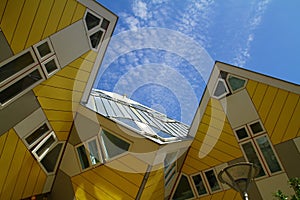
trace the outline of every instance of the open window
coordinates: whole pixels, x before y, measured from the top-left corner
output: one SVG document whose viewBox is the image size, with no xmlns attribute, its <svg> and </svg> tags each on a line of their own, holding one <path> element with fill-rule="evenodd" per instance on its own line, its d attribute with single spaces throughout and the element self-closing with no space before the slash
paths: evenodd
<svg viewBox="0 0 300 200">
<path fill-rule="evenodd" d="M 87 141 L 76 146 L 76 149 L 78 157 L 81 167 L 82 170 L 84 170 L 92 166 L 98 165 L 99 164 L 103 162 L 99 146 L 98 138 L 97 137 L 93 137 L 93 138 Z"/>
<path fill-rule="evenodd" d="M 32 132 L 23 139 L 23 140 L 28 148 L 30 149 L 40 142 L 46 135 L 50 133 L 51 129 L 50 125 L 49 125 L 48 121 L 46 121 L 39 126 Z"/>
<path fill-rule="evenodd" d="M 44 139 L 39 142 L 37 146 L 36 145 L 32 151 L 33 155 L 37 158 L 38 161 L 41 161 L 43 158 L 55 144 L 57 141 L 57 139 L 55 133 L 52 131 L 51 133 L 47 135 Z"/>
</svg>

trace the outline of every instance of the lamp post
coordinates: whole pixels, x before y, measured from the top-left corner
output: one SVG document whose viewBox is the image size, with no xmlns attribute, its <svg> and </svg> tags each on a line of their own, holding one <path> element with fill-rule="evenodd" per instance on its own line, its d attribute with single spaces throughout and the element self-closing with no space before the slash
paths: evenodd
<svg viewBox="0 0 300 200">
<path fill-rule="evenodd" d="M 244 200 L 248 200 L 248 192 L 247 194 L 248 187 L 252 179 L 258 175 L 259 171 L 259 167 L 258 167 L 252 163 L 241 162 L 243 163 L 239 163 L 228 166 L 221 170 L 218 175 L 218 179 L 223 183 L 227 184 L 228 185 L 232 188 L 239 192 Z"/>
</svg>

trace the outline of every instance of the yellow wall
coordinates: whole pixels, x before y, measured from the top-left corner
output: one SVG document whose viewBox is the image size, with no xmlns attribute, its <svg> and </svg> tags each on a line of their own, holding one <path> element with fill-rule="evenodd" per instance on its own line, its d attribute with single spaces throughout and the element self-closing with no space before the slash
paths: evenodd
<svg viewBox="0 0 300 200">
<path fill-rule="evenodd" d="M 237 158 L 242 157 L 242 153 L 235 137 L 219 101 L 215 99 L 211 98 L 199 125 L 196 135 L 188 153 L 182 169 L 182 172 L 188 175 L 190 175 L 201 171 L 232 160 Z M 199 157 L 199 153 L 202 146 L 214 147 L 212 149 L 205 157 L 201 158 Z M 220 138 L 217 137 L 218 133 L 220 133 Z M 207 139 L 203 140 L 207 135 Z M 212 145 L 216 142 L 215 146 Z"/>
<path fill-rule="evenodd" d="M 73 121 L 73 117 L 76 111 L 80 101 L 83 93 L 95 60 L 97 55 L 97 53 L 93 51 L 88 52 L 65 67 L 47 80 L 43 82 L 39 85 L 33 89 L 34 92 L 51 125 L 57 136 L 59 140 L 66 140 L 70 132 Z"/>
<path fill-rule="evenodd" d="M 0 0 L 0 26 L 10 45 L 14 53 L 16 54 L 25 49 L 56 32 L 77 21 L 83 17 L 86 8 L 75 0 L 48 0 L 44 1 L 36 0 Z"/>
<path fill-rule="evenodd" d="M 37 162 L 20 139 L 13 129 L 11 129 L 0 137 L 0 199 L 17 199 L 29 197 L 33 195 L 42 193 L 43 189 L 46 179 L 46 175 Z"/>
<path fill-rule="evenodd" d="M 140 199 L 145 200 L 153 200 L 164 199 L 164 169 L 162 164 L 155 166 L 152 168 L 147 181 L 144 188 Z"/>
<path fill-rule="evenodd" d="M 147 165 L 133 156 L 128 154 L 110 162 L 105 165 L 102 165 L 95 168 L 82 173 L 71 178 L 76 198 L 81 200 L 88 199 L 86 200 L 95 199 L 127 199 L 125 200 L 135 199 L 138 192 L 146 171 Z"/>
<path fill-rule="evenodd" d="M 271 140 L 274 145 L 300 136 L 300 125 L 299 121 L 300 117 L 300 106 L 299 95 L 291 92 L 287 91 L 268 85 L 261 83 L 255 81 L 249 80 L 247 86 L 247 90 L 255 106 L 268 134 L 269 134 Z"/>
<path fill-rule="evenodd" d="M 204 196 L 200 198 L 196 198 L 196 199 L 203 200 L 242 200 L 241 195 L 239 193 L 232 189 L 228 190 L 227 190 L 213 194 L 208 196 Z"/>
</svg>

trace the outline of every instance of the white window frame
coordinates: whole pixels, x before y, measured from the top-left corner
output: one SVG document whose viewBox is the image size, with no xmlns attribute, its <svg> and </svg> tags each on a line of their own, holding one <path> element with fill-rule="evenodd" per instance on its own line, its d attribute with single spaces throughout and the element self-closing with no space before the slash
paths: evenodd
<svg viewBox="0 0 300 200">
<path fill-rule="evenodd" d="M 211 195 L 210 193 L 209 186 L 205 178 L 204 179 L 204 174 L 201 172 L 196 173 L 191 175 L 190 176 L 192 182 L 192 186 L 196 192 L 197 196 L 197 197 L 201 198 L 200 197 Z M 196 175 L 200 175 L 201 178 L 204 184 L 203 184 L 206 190 L 206 193 L 201 195 L 199 195 L 198 191 L 193 179 L 194 176 L 198 176 Z"/>
<path fill-rule="evenodd" d="M 38 64 L 37 56 L 36 58 L 34 51 L 33 52 L 32 48 L 29 48 L 27 49 L 26 49 L 16 55 L 13 56 L 7 59 L 1 63 L 0 64 L 0 68 L 5 65 L 19 57 L 27 53 L 28 52 L 30 53 L 34 61 L 33 63 L 27 66 L 21 70 L 4 80 L 5 81 L 0 82 L 0 87 L 1 91 L 4 87 L 4 89 L 8 86 L 12 85 L 12 82 L 17 79 L 19 80 L 20 79 L 19 77 L 23 75 L 24 78 L 24 74 L 28 74 L 27 71 L 32 68 L 35 68 L 35 66 L 38 66 L 39 62 Z"/>
<path fill-rule="evenodd" d="M 215 99 L 220 99 L 224 97 L 228 94 L 230 93 L 230 91 L 225 80 L 221 78 L 218 78 L 216 82 L 213 90 L 212 97 L 217 98 Z M 222 81 L 224 85 L 226 90 L 228 91 L 223 94 L 219 96 L 215 96 L 214 94 L 216 89 L 217 89 L 218 84 L 219 80 L 221 83 Z"/>
<path fill-rule="evenodd" d="M 248 80 L 239 76 L 231 74 L 228 74 L 226 78 L 226 82 L 228 83 L 228 86 L 231 92 L 234 93 L 235 93 L 245 88 L 247 84 L 247 82 Z M 243 80 L 245 80 L 245 82 L 243 86 L 243 87 L 240 88 L 234 91 L 231 86 L 229 82 L 229 76 L 237 78 Z"/>
<path fill-rule="evenodd" d="M 42 140 L 40 142 L 32 151 L 33 155 L 36 157 L 39 162 L 40 162 L 53 146 L 55 146 L 55 144 L 56 144 L 58 140 L 53 130 L 52 132 L 51 130 L 50 134 L 49 134 Z M 54 138 L 54 142 L 50 145 L 50 147 L 43 152 L 40 156 L 37 153 L 37 152 L 40 148 L 50 137 L 53 137 Z"/>
<path fill-rule="evenodd" d="M 77 155 L 77 160 L 79 164 L 80 168 L 81 171 L 85 171 L 97 166 L 100 166 L 98 165 L 103 164 L 103 157 L 99 143 L 99 140 L 97 136 L 95 136 L 75 146 L 75 150 Z M 93 141 L 94 139 L 96 142 L 97 148 L 99 155 L 99 157 L 100 161 L 98 163 L 94 164 L 93 165 L 90 156 L 90 151 L 89 153 L 88 143 L 92 141 Z M 85 153 L 88 159 L 89 165 L 90 166 L 84 169 L 83 168 L 80 161 L 80 156 L 77 150 L 78 146 L 79 148 L 80 146 L 84 146 L 85 150 Z"/>
<path fill-rule="evenodd" d="M 9 84 L 5 85 L 5 86 L 0 88 L 1 91 L 9 87 L 15 83 L 29 74 L 36 70 L 38 70 L 40 74 L 42 79 L 40 80 L 39 80 L 27 88 L 23 90 L 23 91 L 19 93 L 15 96 L 4 103 L 0 103 L 0 109 L 1 109 L 14 101 L 32 89 L 40 83 L 45 80 L 46 80 L 45 76 L 40 66 L 41 65 L 36 65 L 38 66 L 34 67 L 10 82 Z"/>
<path fill-rule="evenodd" d="M 262 120 L 256 120 L 252 122 L 247 124 L 248 129 L 252 136 L 252 137 L 256 137 L 266 132 L 266 131 L 261 121 Z M 253 132 L 250 126 L 253 124 L 257 123 L 258 122 L 259 122 L 262 128 L 262 131 L 257 133 L 253 133 Z"/>
<path fill-rule="evenodd" d="M 187 179 L 190 185 L 191 190 L 194 196 L 194 197 L 187 199 L 185 200 L 192 200 L 196 198 L 197 196 L 197 194 L 195 194 L 195 190 L 193 186 L 192 187 L 193 183 L 192 181 L 191 181 L 189 176 L 184 173 L 182 173 L 178 176 L 178 180 L 177 180 L 173 190 L 171 194 L 171 198 L 172 200 L 177 188 L 182 176 L 185 176 Z"/>
<path fill-rule="evenodd" d="M 55 142 L 57 143 L 51 147 L 47 153 L 51 151 L 53 149 L 59 144 L 62 144 L 62 148 L 59 154 L 58 159 L 56 162 L 53 172 L 49 172 L 45 169 L 44 165 L 40 162 L 39 163 L 41 167 L 48 176 L 51 175 L 55 174 L 59 164 L 59 160 L 60 160 L 64 150 L 65 144 L 65 142 L 63 141 L 57 141 L 59 142 Z M 43 159 L 39 160 L 42 161 L 42 160 Z M 45 157 L 47 154 L 44 156 Z"/>
<path fill-rule="evenodd" d="M 252 136 L 249 131 L 248 128 L 248 126 L 244 125 L 239 127 L 235 129 L 234 128 L 234 133 L 236 134 L 234 134 L 238 142 L 243 142 L 243 141 L 251 139 L 251 135 Z M 248 135 L 249 136 L 242 139 L 239 139 L 239 138 L 236 131 L 242 129 L 243 127 L 246 131 Z"/>
<path fill-rule="evenodd" d="M 164 163 L 164 175 L 165 187 L 167 187 L 172 181 L 176 175 L 177 171 L 178 164 L 177 163 L 178 152 L 169 152 L 171 153 L 175 153 L 174 160 L 170 163 L 168 167 L 166 169 L 165 162 Z M 164 160 L 166 159 L 166 156 L 170 153 L 166 153 Z M 168 176 L 165 176 L 165 174 L 167 174 L 168 172 Z"/>
<path fill-rule="evenodd" d="M 284 169 L 276 152 L 267 134 L 263 134 L 253 138 L 253 140 L 256 146 L 260 156 L 263 161 L 263 164 L 265 168 L 268 175 L 271 176 L 279 174 L 283 172 L 284 170 Z M 266 137 L 267 141 L 268 140 L 270 147 L 271 148 L 278 163 L 281 169 L 280 171 L 274 172 L 272 174 L 271 170 L 270 170 L 263 153 L 260 148 L 258 144 L 257 143 L 256 139 L 260 138 L 262 137 Z"/>
<path fill-rule="evenodd" d="M 36 54 L 39 61 L 42 62 L 50 57 L 55 54 L 55 52 L 51 42 L 49 38 L 47 38 L 39 42 L 34 45 L 33 44 L 33 49 L 34 49 Z M 51 52 L 48 54 L 42 57 L 41 58 L 40 53 L 38 49 L 39 46 L 45 43 L 45 42 L 47 43 Z"/>
<path fill-rule="evenodd" d="M 218 181 L 218 176 L 216 172 L 215 168 L 212 168 L 208 169 L 202 172 L 203 174 L 204 180 L 206 183 L 207 184 L 207 188 L 210 194 L 213 194 L 218 192 L 223 191 L 223 187 L 219 180 Z M 216 178 L 218 184 L 220 188 L 220 189 L 213 191 L 212 192 L 212 188 L 211 188 L 208 180 L 205 173 L 206 172 L 210 171 L 213 170 L 213 172 Z"/>
<path fill-rule="evenodd" d="M 98 51 L 100 48 L 101 44 L 103 41 L 104 37 L 106 33 L 106 30 L 102 28 L 101 29 L 102 20 L 103 22 L 103 17 L 100 16 L 94 12 L 88 9 L 87 9 L 84 15 L 84 16 L 83 20 L 85 29 L 87 33 L 87 38 L 89 42 L 90 48 L 95 51 Z M 100 19 L 100 21 L 98 25 L 94 27 L 90 30 L 88 30 L 87 25 L 85 20 L 87 13 L 89 13 Z M 99 44 L 97 48 L 92 47 L 91 40 L 90 41 L 90 36 L 97 32 L 98 31 L 100 30 L 103 31 L 102 38 L 101 36 Z"/>
<path fill-rule="evenodd" d="M 47 121 L 48 120 L 44 121 L 41 123 L 33 130 L 28 134 L 25 135 L 22 139 L 27 148 L 30 149 L 36 145 L 37 144 L 52 131 L 52 129 L 49 122 Z M 43 125 L 46 124 L 48 126 L 49 130 L 39 137 L 36 141 L 31 144 L 31 145 L 27 143 L 26 138 L 30 136 L 32 134 Z"/>
<path fill-rule="evenodd" d="M 48 78 L 55 74 L 56 72 L 60 71 L 61 67 L 60 66 L 57 58 L 56 55 L 52 55 L 52 56 L 48 58 L 41 63 L 41 65 L 46 76 Z M 55 63 L 57 67 L 57 69 L 50 73 L 48 73 L 48 72 L 45 65 L 52 60 L 54 60 Z"/>
</svg>

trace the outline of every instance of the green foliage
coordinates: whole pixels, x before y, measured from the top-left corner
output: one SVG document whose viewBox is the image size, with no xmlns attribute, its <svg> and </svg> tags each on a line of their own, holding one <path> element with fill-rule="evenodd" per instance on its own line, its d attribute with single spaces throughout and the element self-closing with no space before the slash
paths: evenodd
<svg viewBox="0 0 300 200">
<path fill-rule="evenodd" d="M 291 178 L 288 182 L 289 186 L 295 191 L 295 194 L 290 197 L 291 200 L 300 200 L 300 178 L 296 177 L 297 178 Z M 280 190 L 279 190 L 273 195 L 279 200 L 287 200 L 289 199 L 287 195 L 283 194 L 284 193 Z"/>
</svg>

